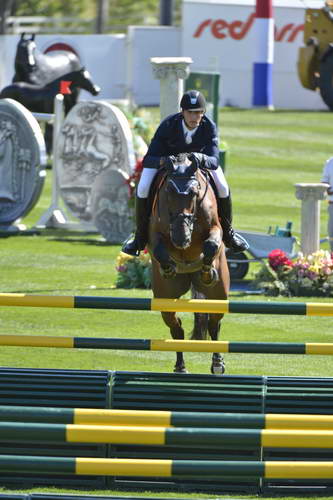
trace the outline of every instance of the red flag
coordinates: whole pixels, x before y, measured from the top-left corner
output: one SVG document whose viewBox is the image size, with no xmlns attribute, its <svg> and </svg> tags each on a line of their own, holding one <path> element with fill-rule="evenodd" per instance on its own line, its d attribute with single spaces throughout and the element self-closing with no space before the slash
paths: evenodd
<svg viewBox="0 0 333 500">
<path fill-rule="evenodd" d="M 73 81 L 62 81 L 64 80 L 60 81 L 60 93 L 64 95 L 67 94 L 71 94 L 71 91 L 70 86 L 72 82 Z"/>
</svg>

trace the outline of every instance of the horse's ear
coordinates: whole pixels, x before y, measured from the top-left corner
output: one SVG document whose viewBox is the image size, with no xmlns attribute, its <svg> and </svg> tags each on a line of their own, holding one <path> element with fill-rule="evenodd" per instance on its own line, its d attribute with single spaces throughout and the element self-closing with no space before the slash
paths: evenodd
<svg viewBox="0 0 333 500">
<path fill-rule="evenodd" d="M 25 33 L 24 31 L 21 35 L 21 36 L 20 40 L 24 40 L 25 34 Z"/>
<path fill-rule="evenodd" d="M 30 40 L 34 41 L 35 37 L 35 32 L 33 35 L 32 33 Z"/>
</svg>

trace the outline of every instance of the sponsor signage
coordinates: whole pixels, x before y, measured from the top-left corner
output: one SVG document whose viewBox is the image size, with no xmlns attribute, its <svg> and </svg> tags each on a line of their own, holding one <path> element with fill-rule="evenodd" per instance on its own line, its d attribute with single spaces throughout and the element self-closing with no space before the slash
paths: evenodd
<svg viewBox="0 0 333 500">
<path fill-rule="evenodd" d="M 184 0 L 183 11 L 182 48 L 183 54 L 193 59 L 192 71 L 217 71 L 221 74 L 220 95 L 220 104 L 244 107 L 251 107 L 252 93 L 252 79 L 253 65 L 257 40 L 254 27 L 255 15 L 255 0 L 213 1 Z M 273 10 L 275 28 L 274 58 L 273 73 L 273 104 L 277 107 L 308 109 L 321 109 L 326 107 L 323 103 L 319 95 L 302 87 L 298 79 L 297 70 L 298 49 L 303 43 L 303 33 L 305 10 L 305 6 L 322 8 L 324 1 L 273 1 Z"/>
<path fill-rule="evenodd" d="M 193 33 L 193 38 L 200 38 L 205 30 L 210 31 L 212 36 L 218 39 L 224 39 L 228 37 L 234 40 L 243 40 L 248 34 L 253 25 L 255 18 L 255 13 L 252 11 L 244 21 L 237 19 L 229 23 L 224 19 L 206 19 L 200 23 Z M 286 23 L 280 27 L 275 26 L 275 42 L 286 41 L 290 43 L 294 42 L 298 34 L 303 31 L 303 23 Z"/>
</svg>

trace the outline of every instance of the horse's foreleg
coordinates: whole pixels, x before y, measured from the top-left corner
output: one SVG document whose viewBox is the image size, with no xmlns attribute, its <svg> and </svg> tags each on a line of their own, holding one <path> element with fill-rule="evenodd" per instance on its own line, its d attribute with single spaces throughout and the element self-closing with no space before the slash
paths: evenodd
<svg viewBox="0 0 333 500">
<path fill-rule="evenodd" d="M 154 246 L 153 253 L 154 257 L 157 261 L 159 263 L 162 276 L 167 279 L 174 278 L 176 275 L 176 266 L 174 262 L 173 262 L 163 241 L 162 238 L 159 238 L 156 245 Z"/>
<path fill-rule="evenodd" d="M 208 324 L 208 331 L 210 335 L 212 341 L 216 341 L 218 340 L 221 323 L 221 318 L 222 320 L 223 315 L 210 314 Z M 213 353 L 212 358 L 211 373 L 217 375 L 222 375 L 225 371 L 225 366 L 223 356 L 219 353 Z"/>
<path fill-rule="evenodd" d="M 181 320 L 177 317 L 175 312 L 161 312 L 163 319 L 165 323 L 170 329 L 170 333 L 173 339 L 178 340 L 184 340 L 184 331 L 181 325 Z M 182 352 L 176 352 L 176 363 L 174 368 L 174 372 L 181 373 L 186 373 L 184 358 Z"/>
<path fill-rule="evenodd" d="M 203 263 L 200 278 L 202 282 L 205 286 L 211 286 L 215 285 L 218 279 L 218 275 L 217 271 L 213 265 L 214 260 L 221 246 L 222 241 L 222 237 L 220 229 L 216 226 L 211 229 L 211 230 L 208 238 L 204 241 L 203 246 Z"/>
</svg>

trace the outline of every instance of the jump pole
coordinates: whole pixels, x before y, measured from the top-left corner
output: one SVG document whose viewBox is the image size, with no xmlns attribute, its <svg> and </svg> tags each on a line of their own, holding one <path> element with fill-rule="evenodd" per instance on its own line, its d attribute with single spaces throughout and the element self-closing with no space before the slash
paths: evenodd
<svg viewBox="0 0 333 500">
<path fill-rule="evenodd" d="M 37 443 L 49 442 L 56 443 L 92 443 L 134 445 L 190 447 L 210 449 L 221 449 L 225 446 L 236 448 L 246 446 L 259 448 L 263 447 L 276 448 L 306 448 L 333 449 L 333 431 L 327 430 L 267 429 L 213 428 L 142 426 L 111 426 L 60 424 L 52 424 L 17 422 L 0 422 L 0 439 L 9 442 L 18 442 L 27 441 Z"/>
<path fill-rule="evenodd" d="M 212 353 L 216 352 L 225 353 L 257 353 L 280 354 L 323 355 L 333 355 L 333 343 L 293 343 L 277 342 L 273 343 L 263 342 L 243 342 L 187 340 L 172 340 L 116 338 L 61 337 L 38 335 L 0 335 L 0 346 L 25 347 L 69 348 L 88 349 L 131 350 L 157 351 L 172 352 L 201 352 Z"/>
<path fill-rule="evenodd" d="M 166 411 L 158 410 L 137 410 L 77 408 L 43 407 L 0 405 L 0 421 L 11 422 L 62 424 L 105 426 L 137 426 L 180 427 L 233 428 L 276 429 L 333 430 L 333 415 L 299 414 L 249 413 L 195 412 Z"/>
<path fill-rule="evenodd" d="M 123 459 L 81 458 L 30 456 L 0 455 L 0 473 L 22 473 L 57 474 L 128 476 L 153 477 L 176 477 L 180 478 L 192 476 L 194 478 L 203 477 L 207 478 L 212 477 L 229 478 L 230 476 L 275 479 L 333 479 L 333 461 L 321 461 L 317 462 L 311 461 L 235 461 L 175 460 Z"/>
<path fill-rule="evenodd" d="M 61 308 L 108 309 L 129 310 L 139 310 L 183 312 L 220 313 L 265 314 L 323 316 L 333 316 L 333 303 L 327 303 L 277 302 L 254 302 L 219 300 L 176 299 L 103 297 L 93 296 L 57 296 L 4 293 L 0 295 L 0 306 L 54 307 Z"/>
</svg>

